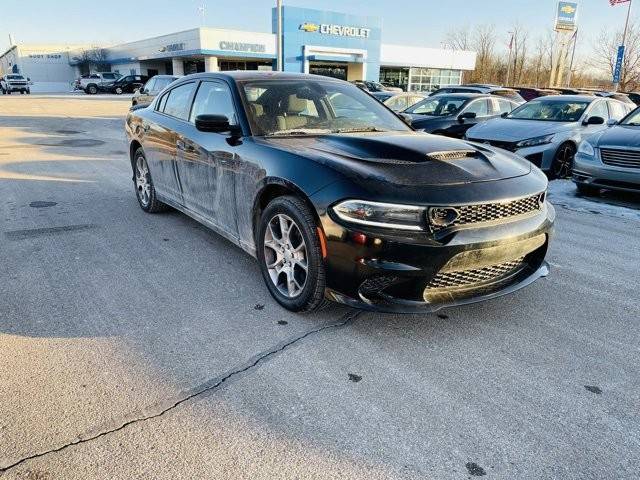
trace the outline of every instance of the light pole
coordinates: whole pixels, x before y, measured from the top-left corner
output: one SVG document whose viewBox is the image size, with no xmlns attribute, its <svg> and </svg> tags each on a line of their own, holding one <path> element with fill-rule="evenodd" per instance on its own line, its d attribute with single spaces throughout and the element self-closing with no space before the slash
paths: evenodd
<svg viewBox="0 0 640 480">
<path fill-rule="evenodd" d="M 277 0 L 276 4 L 277 12 L 277 71 L 283 71 L 283 46 L 282 37 L 283 33 L 282 16 L 282 0 Z"/>
</svg>

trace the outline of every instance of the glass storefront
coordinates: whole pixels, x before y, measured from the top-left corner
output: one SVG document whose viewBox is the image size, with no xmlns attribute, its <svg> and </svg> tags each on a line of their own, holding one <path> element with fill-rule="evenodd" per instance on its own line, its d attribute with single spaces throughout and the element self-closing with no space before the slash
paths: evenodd
<svg viewBox="0 0 640 480">
<path fill-rule="evenodd" d="M 380 82 L 384 85 L 394 87 L 398 87 L 403 89 L 403 91 L 407 91 L 408 87 L 409 79 L 409 68 L 402 68 L 380 67 Z"/>
<path fill-rule="evenodd" d="M 219 70 L 222 71 L 247 70 L 273 70 L 273 61 L 253 61 L 219 60 Z"/>
<path fill-rule="evenodd" d="M 408 91 L 430 92 L 447 85 L 460 85 L 463 71 L 459 70 L 438 69 L 410 67 Z"/>
</svg>

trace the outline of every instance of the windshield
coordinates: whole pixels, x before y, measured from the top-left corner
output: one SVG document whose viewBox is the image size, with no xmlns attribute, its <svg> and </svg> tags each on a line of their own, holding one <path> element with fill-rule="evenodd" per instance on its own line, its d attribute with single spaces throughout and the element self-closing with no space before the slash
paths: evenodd
<svg viewBox="0 0 640 480">
<path fill-rule="evenodd" d="M 640 126 L 640 108 L 639 108 L 630 113 L 629 115 L 622 120 L 620 122 L 621 125 L 638 126 Z"/>
<path fill-rule="evenodd" d="M 575 122 L 579 120 L 588 106 L 590 102 L 586 101 L 568 101 L 546 100 L 542 99 L 540 100 L 533 100 L 517 108 L 510 113 L 506 118 L 518 119 L 548 121 L 567 122 Z"/>
<path fill-rule="evenodd" d="M 10 80 L 23 80 L 24 78 L 23 76 L 19 75 L 7 75 L 7 78 Z"/>
<path fill-rule="evenodd" d="M 453 115 L 460 111 L 467 100 L 467 98 L 446 96 L 441 95 L 428 98 L 412 106 L 405 111 L 406 113 L 427 115 L 434 116 L 444 116 Z"/>
<path fill-rule="evenodd" d="M 241 88 L 247 106 L 246 110 L 253 134 L 259 136 L 284 135 L 310 135 L 375 131 L 411 131 L 407 125 L 380 103 L 358 88 L 346 82 L 294 79 L 296 80 L 264 80 L 240 82 Z"/>
</svg>

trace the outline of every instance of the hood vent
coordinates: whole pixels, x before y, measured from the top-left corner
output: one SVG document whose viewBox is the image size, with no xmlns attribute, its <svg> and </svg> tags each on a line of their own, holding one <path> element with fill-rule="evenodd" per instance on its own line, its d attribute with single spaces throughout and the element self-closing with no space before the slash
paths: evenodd
<svg viewBox="0 0 640 480">
<path fill-rule="evenodd" d="M 474 150 L 453 150 L 449 151 L 445 151 L 433 152 L 426 155 L 433 159 L 444 161 L 456 160 L 471 157 L 475 157 L 478 153 Z"/>
</svg>

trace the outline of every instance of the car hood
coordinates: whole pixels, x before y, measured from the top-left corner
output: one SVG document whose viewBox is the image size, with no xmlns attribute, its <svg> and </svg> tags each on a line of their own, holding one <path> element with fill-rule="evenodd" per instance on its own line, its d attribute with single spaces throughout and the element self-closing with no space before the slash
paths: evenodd
<svg viewBox="0 0 640 480">
<path fill-rule="evenodd" d="M 467 137 L 471 139 L 506 141 L 517 141 L 555 133 L 564 130 L 569 130 L 576 127 L 577 123 L 573 122 L 553 122 L 530 120 L 520 120 L 504 118 L 497 118 L 476 125 L 467 131 Z"/>
<path fill-rule="evenodd" d="M 598 146 L 608 146 L 631 147 L 637 148 L 640 147 L 640 127 L 620 125 L 618 126 L 614 126 L 600 133 L 595 144 Z"/>
<path fill-rule="evenodd" d="M 349 134 L 297 137 L 268 137 L 261 140 L 273 147 L 278 148 L 322 162 L 352 178 L 383 180 L 400 186 L 437 185 L 445 185 L 483 182 L 511 178 L 528 174 L 531 170 L 531 163 L 514 155 L 459 140 L 424 133 L 410 132 L 387 132 L 383 133 Z M 472 155 L 450 160 L 439 159 L 429 155 L 438 152 L 448 152 L 461 150 L 471 151 Z"/>
</svg>

